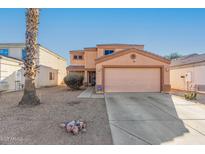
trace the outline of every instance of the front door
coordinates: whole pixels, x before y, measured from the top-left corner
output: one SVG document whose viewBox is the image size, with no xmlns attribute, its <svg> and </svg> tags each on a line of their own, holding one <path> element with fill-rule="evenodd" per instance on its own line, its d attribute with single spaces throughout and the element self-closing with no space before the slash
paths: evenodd
<svg viewBox="0 0 205 154">
<path fill-rule="evenodd" d="M 90 71 L 92 72 L 88 72 L 88 78 L 89 82 L 88 80 L 89 85 L 94 86 L 95 86 L 96 80 L 96 72 L 94 71 Z"/>
</svg>

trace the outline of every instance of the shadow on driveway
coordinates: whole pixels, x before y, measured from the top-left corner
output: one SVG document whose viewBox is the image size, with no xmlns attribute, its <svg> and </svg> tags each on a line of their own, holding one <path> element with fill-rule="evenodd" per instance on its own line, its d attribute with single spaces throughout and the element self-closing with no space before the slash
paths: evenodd
<svg viewBox="0 0 205 154">
<path fill-rule="evenodd" d="M 184 135 L 190 131 L 185 127 L 184 122 L 179 118 L 175 108 L 175 102 L 173 102 L 171 95 L 158 93 L 106 93 L 105 97 L 111 130 L 114 144 L 160 144 L 171 141 L 176 138 Z M 197 133 L 194 137 L 197 137 Z"/>
</svg>

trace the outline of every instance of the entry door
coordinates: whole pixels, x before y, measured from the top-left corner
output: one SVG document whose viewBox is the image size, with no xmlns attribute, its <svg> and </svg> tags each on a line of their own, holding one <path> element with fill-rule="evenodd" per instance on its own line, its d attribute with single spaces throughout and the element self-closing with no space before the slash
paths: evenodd
<svg viewBox="0 0 205 154">
<path fill-rule="evenodd" d="M 94 86 L 96 81 L 96 75 L 95 71 L 91 71 L 93 72 L 89 72 L 88 75 L 89 81 L 89 85 Z"/>
<path fill-rule="evenodd" d="M 105 68 L 105 73 L 104 78 L 105 76 L 104 82 L 105 88 L 105 92 L 160 92 L 160 88 L 161 84 L 160 79 L 160 68 Z"/>
</svg>

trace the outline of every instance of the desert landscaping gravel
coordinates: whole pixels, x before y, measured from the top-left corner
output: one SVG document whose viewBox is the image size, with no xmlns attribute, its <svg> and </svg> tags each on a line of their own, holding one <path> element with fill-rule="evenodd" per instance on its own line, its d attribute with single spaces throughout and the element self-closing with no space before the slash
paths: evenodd
<svg viewBox="0 0 205 154">
<path fill-rule="evenodd" d="M 66 87 L 62 87 L 44 88 L 36 90 L 37 92 L 42 104 L 34 107 L 19 107 L 18 104 L 24 92 L 15 92 L 0 94 L 0 144 L 112 144 L 111 134 L 104 99 L 100 98 L 96 99 L 80 99 L 76 97 L 82 92 L 82 90 L 76 91 L 69 91 Z M 79 134 L 75 136 L 66 132 L 65 130 L 59 127 L 59 124 L 67 120 L 72 120 L 74 119 L 81 119 L 87 121 L 87 131 Z"/>
</svg>

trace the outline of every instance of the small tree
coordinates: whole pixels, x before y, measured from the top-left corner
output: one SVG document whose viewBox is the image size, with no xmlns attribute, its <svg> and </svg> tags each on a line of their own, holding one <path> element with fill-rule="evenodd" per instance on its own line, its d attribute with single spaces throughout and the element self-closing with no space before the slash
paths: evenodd
<svg viewBox="0 0 205 154">
<path fill-rule="evenodd" d="M 181 56 L 179 53 L 175 52 L 173 53 L 172 53 L 168 55 L 167 55 L 164 57 L 170 60 L 178 58 L 182 57 Z"/>
<path fill-rule="evenodd" d="M 83 84 L 84 77 L 82 75 L 78 74 L 71 74 L 67 75 L 65 78 L 64 76 L 64 80 L 65 84 L 73 90 L 79 90 L 80 88 Z"/>
</svg>

